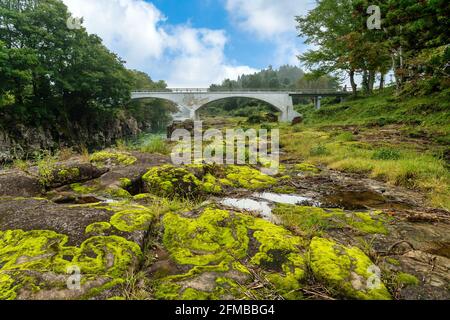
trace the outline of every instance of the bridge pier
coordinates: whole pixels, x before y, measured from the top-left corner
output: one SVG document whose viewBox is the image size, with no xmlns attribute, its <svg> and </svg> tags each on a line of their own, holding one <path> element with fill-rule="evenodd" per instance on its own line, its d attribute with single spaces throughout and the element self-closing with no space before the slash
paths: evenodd
<svg viewBox="0 0 450 320">
<path fill-rule="evenodd" d="M 190 119 L 194 121 L 200 121 L 200 111 L 199 113 L 200 106 L 192 106 L 190 112 Z"/>
<path fill-rule="evenodd" d="M 321 107 L 321 101 L 322 97 L 320 96 L 316 96 L 313 98 L 314 102 L 315 109 L 319 110 Z"/>
</svg>

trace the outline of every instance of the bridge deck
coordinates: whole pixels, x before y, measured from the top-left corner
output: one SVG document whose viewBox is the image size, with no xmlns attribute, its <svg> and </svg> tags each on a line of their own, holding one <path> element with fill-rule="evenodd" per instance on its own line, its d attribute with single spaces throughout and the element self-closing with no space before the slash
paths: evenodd
<svg viewBox="0 0 450 320">
<path fill-rule="evenodd" d="M 202 93 L 215 94 L 231 94 L 235 93 L 256 94 L 260 93 L 269 94 L 271 93 L 276 94 L 287 94 L 291 96 L 341 96 L 350 95 L 352 92 L 334 90 L 332 89 L 307 89 L 299 90 L 291 91 L 293 90 L 275 89 L 244 89 L 222 90 L 213 90 L 206 88 L 170 88 L 162 90 L 134 90 L 133 93 L 137 93 L 170 94 Z"/>
</svg>

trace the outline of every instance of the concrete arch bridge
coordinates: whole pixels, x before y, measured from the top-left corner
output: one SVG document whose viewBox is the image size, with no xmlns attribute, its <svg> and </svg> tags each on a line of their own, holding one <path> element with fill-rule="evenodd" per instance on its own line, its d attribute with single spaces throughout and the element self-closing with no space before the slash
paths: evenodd
<svg viewBox="0 0 450 320">
<path fill-rule="evenodd" d="M 153 98 L 154 99 L 161 99 L 170 101 L 176 104 L 180 110 L 174 117 L 177 120 L 190 119 L 199 121 L 199 110 L 206 105 L 214 101 L 230 98 L 248 98 L 263 101 L 269 104 L 281 112 L 279 122 L 289 122 L 301 115 L 294 110 L 293 103 L 293 97 L 308 97 L 313 98 L 316 108 L 320 108 L 320 101 L 323 96 L 338 96 L 342 97 L 350 93 L 331 90 L 313 90 L 291 91 L 261 90 L 247 90 L 217 91 L 206 89 L 197 89 L 168 89 L 156 91 L 134 91 L 131 95 L 132 100 Z"/>
</svg>

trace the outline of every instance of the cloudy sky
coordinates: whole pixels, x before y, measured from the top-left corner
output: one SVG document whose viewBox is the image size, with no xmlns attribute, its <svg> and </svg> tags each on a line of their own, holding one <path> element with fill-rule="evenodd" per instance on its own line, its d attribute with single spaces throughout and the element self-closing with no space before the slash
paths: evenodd
<svg viewBox="0 0 450 320">
<path fill-rule="evenodd" d="M 294 16 L 304 14 L 315 5 L 313 0 L 124 0 L 63 0 L 75 17 L 83 17 L 88 32 L 97 34 L 103 39 L 106 46 L 126 60 L 128 67 L 146 71 L 154 80 L 165 79 L 170 87 L 207 87 L 212 83 L 219 83 L 226 78 L 236 79 L 240 74 L 252 73 L 270 65 L 277 67 L 284 64 L 299 64 L 295 56 L 305 50 L 302 40 L 296 36 Z"/>
</svg>

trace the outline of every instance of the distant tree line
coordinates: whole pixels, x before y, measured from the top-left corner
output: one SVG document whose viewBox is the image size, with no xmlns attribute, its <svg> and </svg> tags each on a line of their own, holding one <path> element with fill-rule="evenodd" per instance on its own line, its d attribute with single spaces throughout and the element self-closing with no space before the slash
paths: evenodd
<svg viewBox="0 0 450 320">
<path fill-rule="evenodd" d="M 356 94 L 358 87 L 356 76 L 362 76 L 362 89 L 368 93 L 373 91 L 377 76 L 380 88 L 384 88 L 386 75 L 391 69 L 395 76 L 397 89 L 412 93 L 418 92 L 427 93 L 448 88 L 450 83 L 449 77 L 450 57 L 449 37 L 450 23 L 450 2 L 446 0 L 330 0 L 317 0 L 317 6 L 306 15 L 297 17 L 299 35 L 306 38 L 306 43 L 315 47 L 299 57 L 304 64 L 318 74 L 333 74 L 349 78 L 354 93 Z M 367 21 L 370 15 L 366 10 L 372 5 L 378 5 L 381 13 L 381 29 L 368 28 Z"/>
</svg>

